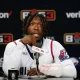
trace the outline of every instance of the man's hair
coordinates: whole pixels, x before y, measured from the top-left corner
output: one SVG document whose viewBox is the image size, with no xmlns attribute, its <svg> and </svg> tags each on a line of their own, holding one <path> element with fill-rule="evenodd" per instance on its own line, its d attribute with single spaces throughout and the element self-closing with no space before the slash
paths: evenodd
<svg viewBox="0 0 80 80">
<path fill-rule="evenodd" d="M 23 22 L 23 34 L 27 34 L 27 30 L 29 26 L 31 21 L 32 21 L 34 17 L 39 17 L 42 23 L 43 31 L 43 37 L 46 37 L 48 33 L 47 24 L 46 18 L 41 14 L 35 13 L 37 14 L 28 14 L 28 16 L 26 16 Z"/>
</svg>

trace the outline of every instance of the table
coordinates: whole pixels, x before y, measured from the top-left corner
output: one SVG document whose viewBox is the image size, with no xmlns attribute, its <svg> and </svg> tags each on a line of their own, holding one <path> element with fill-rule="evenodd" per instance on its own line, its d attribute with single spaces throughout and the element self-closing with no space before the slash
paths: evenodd
<svg viewBox="0 0 80 80">
<path fill-rule="evenodd" d="M 43 79 L 39 79 L 35 78 L 37 79 L 18 79 L 21 80 L 75 80 L 72 78 L 51 78 Z"/>
<path fill-rule="evenodd" d="M 34 79 L 30 78 L 32 79 L 22 78 L 17 79 L 20 80 L 75 80 L 72 78 L 43 78 L 45 79 L 39 78 L 32 78 Z M 0 76 L 0 80 L 9 80 L 7 78 L 3 79 L 5 78 L 1 77 Z"/>
</svg>

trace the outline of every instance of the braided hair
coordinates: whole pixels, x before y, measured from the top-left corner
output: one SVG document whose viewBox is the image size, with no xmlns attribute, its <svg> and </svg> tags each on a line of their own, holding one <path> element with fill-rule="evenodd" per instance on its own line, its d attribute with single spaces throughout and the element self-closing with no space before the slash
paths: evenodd
<svg viewBox="0 0 80 80">
<path fill-rule="evenodd" d="M 46 37 L 48 33 L 47 24 L 46 18 L 41 14 L 36 13 L 34 14 L 28 14 L 28 17 L 27 15 L 23 21 L 23 34 L 27 34 L 27 30 L 29 26 L 31 21 L 32 21 L 34 17 L 39 17 L 42 23 L 43 31 L 43 37 Z"/>
</svg>

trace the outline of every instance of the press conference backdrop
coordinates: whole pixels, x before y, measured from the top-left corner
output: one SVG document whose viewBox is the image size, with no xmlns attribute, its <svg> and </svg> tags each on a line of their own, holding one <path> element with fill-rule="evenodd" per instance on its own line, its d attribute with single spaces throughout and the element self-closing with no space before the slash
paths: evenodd
<svg viewBox="0 0 80 80">
<path fill-rule="evenodd" d="M 80 59 L 80 27 L 79 29 L 80 25 L 80 8 L 79 4 L 74 2 L 75 3 L 64 3 L 66 4 L 60 3 L 53 3 L 45 4 L 47 3 L 34 4 L 22 1 L 18 2 L 19 1 L 11 2 L 6 2 L 8 1 L 1 3 L 0 6 L 0 67 L 2 66 L 3 56 L 3 52 L 4 54 L 5 47 L 7 43 L 17 39 L 21 38 L 23 33 L 22 32 L 22 21 L 29 12 L 38 12 L 40 14 L 44 14 L 42 15 L 46 16 L 48 24 L 48 36 L 46 37 L 53 39 L 54 39 L 60 42 L 65 48 L 70 56 L 71 57 L 77 57 L 75 58 Z"/>
</svg>

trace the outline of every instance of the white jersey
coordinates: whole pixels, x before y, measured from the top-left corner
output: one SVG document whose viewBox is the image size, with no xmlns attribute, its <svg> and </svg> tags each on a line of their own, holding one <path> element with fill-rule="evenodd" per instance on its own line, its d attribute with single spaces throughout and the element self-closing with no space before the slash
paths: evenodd
<svg viewBox="0 0 80 80">
<path fill-rule="evenodd" d="M 62 77 L 60 76 L 67 77 L 72 77 L 76 78 L 77 76 L 76 68 L 75 67 L 72 61 L 69 57 L 66 51 L 62 45 L 58 42 L 54 40 L 53 39 L 52 46 L 51 45 L 51 40 L 46 38 L 47 39 L 43 39 L 43 44 L 41 48 L 45 50 L 45 53 L 44 54 L 39 56 L 39 68 L 40 72 L 44 73 L 44 74 L 53 76 L 58 77 Z M 28 70 L 31 67 L 36 67 L 36 65 L 35 60 L 34 60 L 31 58 L 29 53 L 26 47 L 23 43 L 20 42 L 20 39 L 17 40 L 13 42 L 8 43 L 5 49 L 4 54 L 3 69 L 4 72 L 7 76 L 8 74 L 8 70 L 12 68 L 14 68 L 18 70 L 21 68 L 19 67 L 27 67 Z M 27 45 L 31 53 L 33 53 L 31 46 Z"/>
</svg>

